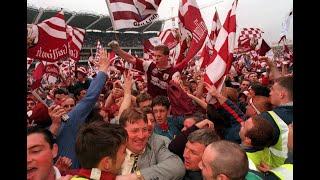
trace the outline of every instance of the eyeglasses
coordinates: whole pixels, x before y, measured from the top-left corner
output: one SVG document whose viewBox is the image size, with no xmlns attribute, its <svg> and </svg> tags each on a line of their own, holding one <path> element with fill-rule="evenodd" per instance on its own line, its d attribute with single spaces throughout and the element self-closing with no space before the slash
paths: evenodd
<svg viewBox="0 0 320 180">
<path fill-rule="evenodd" d="M 252 97 L 251 99 L 250 97 L 249 103 L 252 107 L 257 113 L 258 114 L 260 114 L 260 112 L 253 103 Z"/>
</svg>

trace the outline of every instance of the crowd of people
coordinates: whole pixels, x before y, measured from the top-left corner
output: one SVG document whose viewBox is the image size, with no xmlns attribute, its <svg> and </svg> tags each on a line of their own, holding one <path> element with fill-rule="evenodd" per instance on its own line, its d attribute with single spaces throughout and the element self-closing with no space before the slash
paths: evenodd
<svg viewBox="0 0 320 180">
<path fill-rule="evenodd" d="M 122 48 L 123 47 L 142 47 L 143 45 L 144 40 L 146 40 L 152 37 L 156 36 L 156 33 L 127 33 L 121 32 L 117 33 L 107 32 L 109 33 L 103 32 L 86 32 L 86 35 L 85 35 L 83 47 L 96 47 L 98 39 L 99 41 L 100 39 L 102 47 L 107 47 L 107 43 L 114 39 L 118 39 L 121 43 Z"/>
<path fill-rule="evenodd" d="M 93 33 L 87 33 L 85 43 L 90 46 L 99 38 L 104 47 L 108 46 L 121 58 L 132 65 L 132 69 L 116 69 L 110 65 L 110 58 L 106 50 L 101 50 L 99 61 L 96 65 L 98 70 L 94 77 L 90 78 L 83 66 L 76 69 L 76 76 L 58 80 L 34 90 L 29 88 L 27 99 L 27 175 L 29 180 L 42 179 L 51 180 L 55 179 L 134 180 L 166 180 L 183 179 L 187 180 L 214 179 L 293 179 L 293 70 L 293 62 L 279 66 L 276 61 L 264 56 L 254 59 L 250 56 L 235 56 L 233 67 L 227 76 L 221 91 L 204 81 L 203 69 L 196 68 L 198 59 L 193 59 L 188 64 L 171 65 L 169 58 L 169 48 L 163 44 L 155 47 L 153 61 L 148 61 L 129 54 L 120 47 L 139 45 L 142 41 L 136 41 L 126 44 L 122 43 L 136 35 L 118 34 L 120 43 L 112 40 L 116 38 L 106 34 L 103 39 Z M 29 86 L 33 83 L 28 81 Z"/>
</svg>

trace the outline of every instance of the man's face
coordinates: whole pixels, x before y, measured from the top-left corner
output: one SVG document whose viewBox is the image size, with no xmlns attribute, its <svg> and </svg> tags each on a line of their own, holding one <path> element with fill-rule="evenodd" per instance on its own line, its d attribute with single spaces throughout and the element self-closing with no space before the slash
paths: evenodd
<svg viewBox="0 0 320 180">
<path fill-rule="evenodd" d="M 159 105 L 155 105 L 153 108 L 153 113 L 157 124 L 162 124 L 167 122 L 168 110 L 165 106 Z"/>
<path fill-rule="evenodd" d="M 243 140 L 244 142 L 246 136 L 245 136 L 248 131 L 254 126 L 253 123 L 253 122 L 252 118 L 249 118 L 248 120 L 241 122 L 241 128 L 239 132 L 239 135 L 243 143 Z"/>
<path fill-rule="evenodd" d="M 31 100 L 27 100 L 27 111 L 28 111 L 32 110 L 35 106 L 35 102 Z"/>
<path fill-rule="evenodd" d="M 277 83 L 273 83 L 275 84 L 271 87 L 269 95 L 270 95 L 270 100 L 271 104 L 276 106 L 280 105 L 281 95 L 282 97 L 281 93 L 282 95 L 282 87 Z"/>
<path fill-rule="evenodd" d="M 184 131 L 191 127 L 191 126 L 195 124 L 195 120 L 192 118 L 188 118 L 184 120 L 183 125 L 185 126 L 180 130 L 183 131 Z"/>
<path fill-rule="evenodd" d="M 241 91 L 249 90 L 248 89 L 248 88 L 250 84 L 250 82 L 248 81 L 242 81 L 242 84 L 241 82 L 240 87 Z"/>
<path fill-rule="evenodd" d="M 147 127 L 147 123 L 145 123 L 143 119 L 141 119 L 132 124 L 127 122 L 125 128 L 128 134 L 128 144 L 127 148 L 134 153 L 139 154 L 141 153 L 146 146 L 149 136 L 148 128 Z"/>
<path fill-rule="evenodd" d="M 163 54 L 161 50 L 156 50 L 158 51 L 154 51 L 155 62 L 157 67 L 160 68 L 166 67 L 168 64 L 168 56 Z"/>
<path fill-rule="evenodd" d="M 253 73 L 248 76 L 250 77 L 248 77 L 250 82 L 258 82 L 258 77 L 256 73 Z"/>
<path fill-rule="evenodd" d="M 85 97 L 87 91 L 84 89 L 82 91 L 81 89 L 79 96 L 79 100 L 80 100 Z"/>
<path fill-rule="evenodd" d="M 44 180 L 48 179 L 49 174 L 53 173 L 53 158 L 55 158 L 57 154 L 58 149 L 56 143 L 51 150 L 49 143 L 45 140 L 44 135 L 43 135 L 39 133 L 34 133 L 27 136 L 27 179 L 30 180 Z"/>
<path fill-rule="evenodd" d="M 120 174 L 121 170 L 121 166 L 124 160 L 125 160 L 126 152 L 127 143 L 120 145 L 119 149 L 118 149 L 116 157 L 116 161 L 114 162 L 113 162 L 114 160 L 111 161 L 112 165 L 112 168 L 111 173 L 116 174 Z"/>
<path fill-rule="evenodd" d="M 212 151 L 210 147 L 206 147 L 202 156 L 202 160 L 199 163 L 199 168 L 201 169 L 202 175 L 204 180 L 212 180 L 214 179 L 213 175 L 213 171 L 210 165 L 213 161 L 215 159 L 215 155 L 214 151 Z"/>
<path fill-rule="evenodd" d="M 150 135 L 152 135 L 155 123 L 155 121 L 154 117 L 152 113 L 148 113 L 147 115 L 148 123 L 148 131 Z"/>
<path fill-rule="evenodd" d="M 141 109 L 148 106 L 151 107 L 152 101 L 151 100 L 148 100 L 141 102 L 138 104 Z"/>
<path fill-rule="evenodd" d="M 184 157 L 184 163 L 185 167 L 187 170 L 191 170 L 196 171 L 194 170 L 199 170 L 199 166 L 198 165 L 201 160 L 203 153 L 206 147 L 205 145 L 197 142 L 193 142 L 188 141 L 186 144 L 186 148 L 185 146 L 183 157 Z"/>
<path fill-rule="evenodd" d="M 61 106 L 64 108 L 67 113 L 70 112 L 75 105 L 75 102 L 73 98 L 67 98 L 66 100 L 61 103 Z"/>
</svg>

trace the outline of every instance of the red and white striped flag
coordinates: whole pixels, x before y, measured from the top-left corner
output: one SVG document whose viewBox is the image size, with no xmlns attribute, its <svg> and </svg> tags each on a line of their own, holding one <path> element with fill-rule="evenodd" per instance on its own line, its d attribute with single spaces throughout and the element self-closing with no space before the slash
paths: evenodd
<svg viewBox="0 0 320 180">
<path fill-rule="evenodd" d="M 178 15 L 180 28 L 183 41 L 187 36 L 191 36 L 191 38 L 188 51 L 185 57 L 181 62 L 177 62 L 176 66 L 178 66 L 182 68 L 187 65 L 187 64 L 197 53 L 202 47 L 203 44 L 207 36 L 208 32 L 207 28 L 204 21 L 202 17 L 196 1 L 194 0 L 181 0 L 180 3 Z M 180 50 L 180 54 L 184 52 L 182 48 Z"/>
<path fill-rule="evenodd" d="M 66 28 L 67 34 L 69 55 L 70 59 L 72 59 L 76 61 L 79 61 L 80 57 L 80 53 L 84 40 L 85 30 L 80 28 L 74 27 L 67 25 L 67 30 Z"/>
<path fill-rule="evenodd" d="M 38 35 L 38 40 L 37 44 L 29 48 L 28 49 L 28 57 L 37 59 L 50 62 L 54 62 L 65 57 L 69 55 L 67 41 L 66 28 L 66 24 L 64 19 L 64 15 L 63 11 L 59 11 L 55 16 L 48 19 L 38 24 L 37 25 L 39 34 Z"/>
<path fill-rule="evenodd" d="M 161 1 L 162 0 L 106 0 L 110 15 L 112 24 L 113 24 L 113 29 L 116 30 L 127 28 L 137 28 L 151 23 L 158 19 L 159 15 L 157 14 L 157 10 Z"/>
<path fill-rule="evenodd" d="M 61 63 L 59 67 L 60 75 L 66 79 L 68 77 L 75 77 L 75 71 L 74 73 L 75 65 L 75 61 L 71 59 L 69 59 L 61 61 Z"/>
<path fill-rule="evenodd" d="M 170 50 L 174 48 L 179 42 L 176 37 L 176 33 L 174 29 L 168 29 L 164 31 L 161 31 L 158 36 L 160 39 L 162 43 L 163 44 L 167 46 Z"/>
<path fill-rule="evenodd" d="M 149 39 L 144 41 L 143 46 L 144 44 L 144 59 L 146 60 L 150 60 L 154 59 L 153 54 L 154 47 L 162 44 L 161 41 L 162 40 L 158 37 L 152 37 L 154 38 L 149 38 Z"/>
<path fill-rule="evenodd" d="M 216 53 L 216 51 L 214 51 L 214 45 L 215 45 L 218 34 L 222 26 L 218 15 L 218 12 L 216 11 L 213 17 L 211 32 L 209 36 L 209 38 L 205 44 L 205 45 L 202 51 L 201 56 L 202 61 L 201 66 L 201 68 L 205 68 L 208 64 L 208 63 L 213 56 L 213 53 Z"/>
<path fill-rule="evenodd" d="M 33 90 L 41 86 L 41 82 L 42 78 L 45 73 L 45 67 L 43 63 L 41 62 L 43 61 L 40 61 L 36 63 L 35 68 L 32 74 L 32 80 L 31 89 Z"/>
<path fill-rule="evenodd" d="M 233 52 L 235 40 L 236 26 L 236 15 L 235 13 L 237 5 L 237 0 L 235 0 L 232 5 L 232 7 L 229 11 L 225 21 L 222 28 L 220 30 L 217 38 L 216 43 L 214 48 L 217 53 L 205 70 L 204 81 L 210 84 L 214 84 L 216 88 L 220 91 L 222 87 L 224 82 L 225 76 L 229 71 L 232 64 L 233 58 Z"/>
</svg>

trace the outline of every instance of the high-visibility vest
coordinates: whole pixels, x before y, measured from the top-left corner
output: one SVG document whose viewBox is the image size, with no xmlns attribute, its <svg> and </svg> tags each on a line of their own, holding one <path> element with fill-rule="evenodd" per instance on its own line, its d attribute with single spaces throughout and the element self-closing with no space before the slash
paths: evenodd
<svg viewBox="0 0 320 180">
<path fill-rule="evenodd" d="M 284 164 L 284 162 L 287 157 L 288 150 L 287 146 L 288 138 L 288 133 L 289 129 L 287 124 L 273 111 L 268 111 L 268 112 L 271 116 L 276 124 L 280 131 L 280 134 L 277 143 L 273 146 L 269 147 L 270 152 L 271 168 L 275 168 L 280 166 Z"/>
<path fill-rule="evenodd" d="M 271 166 L 269 149 L 268 148 L 264 148 L 264 149 L 259 151 L 253 152 L 246 152 L 248 158 L 249 164 L 250 165 L 249 169 L 255 170 L 257 171 L 256 167 L 262 162 L 263 162 L 269 165 L 270 166 Z M 253 168 L 252 163 L 255 165 L 255 168 Z"/>
<path fill-rule="evenodd" d="M 284 164 L 279 167 L 275 168 L 271 170 L 269 170 L 275 174 L 273 175 L 275 175 L 282 180 L 292 180 L 293 178 L 293 164 Z"/>
</svg>

